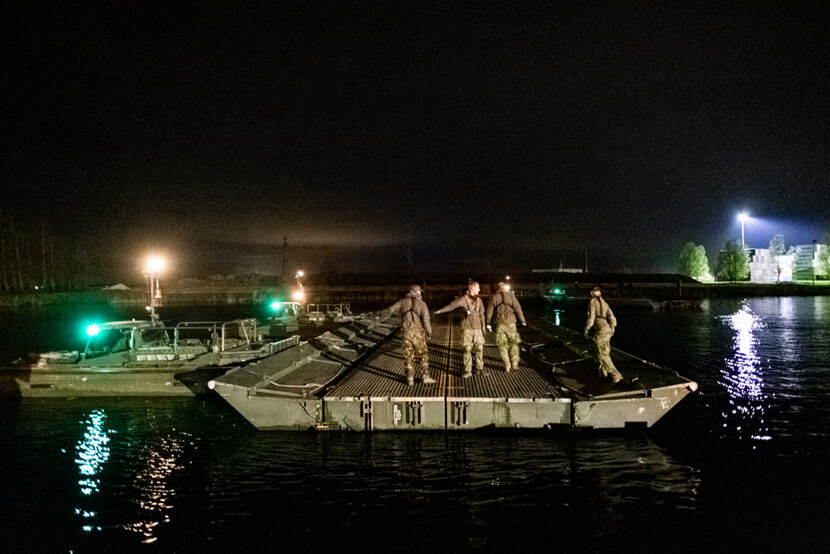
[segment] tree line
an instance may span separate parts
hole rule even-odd
[[[17,292],[37,290],[74,290],[86,288],[102,281],[102,265],[100,255],[85,242],[67,237],[55,231],[46,219],[23,220],[7,213],[0,213],[0,219],[5,229],[0,235],[0,289],[9,292]]]
[[[704,246],[689,242],[684,245],[678,257],[678,269],[680,273],[699,280],[711,280],[715,277],[719,280],[732,282],[744,280],[750,278],[749,261],[749,251],[738,240],[729,240],[719,253],[715,275],[711,275],[709,262]],[[775,234],[768,245],[772,256],[795,253],[795,246],[786,247],[784,235]],[[819,252],[819,263],[825,275],[830,274],[830,248],[826,247]],[[823,244],[830,245],[830,232],[824,236]]]

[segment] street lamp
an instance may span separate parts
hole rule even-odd
[[[150,313],[151,324],[155,326],[158,324],[159,317],[155,309],[163,304],[161,303],[162,296],[160,286],[158,279],[158,274],[165,268],[165,260],[157,256],[151,256],[147,261],[143,272],[148,281],[149,302],[147,309]]]
[[[305,303],[305,297],[304,288],[301,279],[304,275],[304,271],[298,270],[295,274],[296,283],[296,287],[292,294],[292,299],[298,302]]]
[[[745,249],[744,230],[745,223],[748,217],[745,211],[738,214],[738,218],[741,224],[741,239],[742,249]]]

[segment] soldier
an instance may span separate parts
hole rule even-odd
[[[496,341],[500,356],[504,363],[505,371],[509,373],[512,369],[517,370],[519,366],[519,347],[521,340],[516,327],[517,319],[523,327],[527,325],[519,302],[504,282],[498,282],[497,291],[493,296],[487,306],[486,317],[488,331],[492,331],[491,322],[495,314],[496,334]]]
[[[421,371],[421,379],[424,384],[433,384],[437,382],[429,374],[429,358],[427,342],[431,337],[431,327],[428,307],[422,299],[422,288],[417,284],[411,286],[407,295],[384,311],[389,313],[401,315],[403,335],[402,342],[402,351],[405,361],[407,372],[407,384],[411,387],[414,383],[414,370],[415,362],[419,360]]]
[[[471,281],[468,286],[467,293],[459,297],[446,306],[434,312],[435,315],[447,312],[461,306],[465,311],[465,316],[461,323],[462,333],[462,340],[464,372],[462,377],[466,379],[472,377],[472,352],[475,352],[476,374],[484,376],[488,375],[484,368],[483,351],[484,342],[485,314],[484,305],[479,295],[480,287],[477,282]]]
[[[604,377],[611,376],[613,384],[618,382],[624,378],[614,365],[611,356],[610,340],[615,331],[617,321],[610,307],[602,297],[600,287],[596,286],[592,289],[584,332],[585,337],[589,339],[589,332],[593,327],[594,333],[593,338],[596,348],[596,354],[599,370]]]

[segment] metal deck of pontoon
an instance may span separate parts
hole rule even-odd
[[[287,352],[229,372],[214,382],[215,390],[259,429],[414,430],[456,430],[485,428],[528,428],[575,427],[620,428],[632,425],[650,426],[697,385],[669,371],[616,350],[613,356],[630,379],[615,386],[598,377],[585,338],[565,329],[523,329],[524,349],[519,369],[506,374],[490,333],[484,354],[486,374],[463,380],[460,332],[451,318],[434,320],[430,352],[431,375],[438,382],[427,386],[416,379],[415,386],[406,385],[406,372],[396,320],[355,322],[315,342],[304,344],[298,353]]]
[[[425,385],[417,378],[414,386],[409,387],[406,382],[406,369],[401,350],[401,335],[397,334],[380,346],[378,350],[361,363],[340,382],[325,394],[325,399],[354,398],[362,396],[406,398],[442,397],[467,399],[472,398],[548,398],[560,396],[551,382],[522,362],[518,371],[505,373],[495,345],[487,344],[484,350],[484,363],[489,375],[463,379],[460,339],[460,332],[445,321],[438,321],[434,326],[434,333],[429,345],[431,374],[438,382],[433,385]],[[494,336],[488,333],[489,339]]]

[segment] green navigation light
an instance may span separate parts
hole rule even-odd
[[[98,335],[100,331],[100,329],[98,325],[93,323],[94,324],[91,324],[86,327],[86,331],[87,335],[91,337],[94,336]]]
[[[281,302],[279,301],[275,301],[271,303],[270,306],[272,310],[277,311],[279,310],[281,306]]]
[[[561,289],[557,288],[553,291],[554,294],[559,295],[563,294],[563,291]]]

